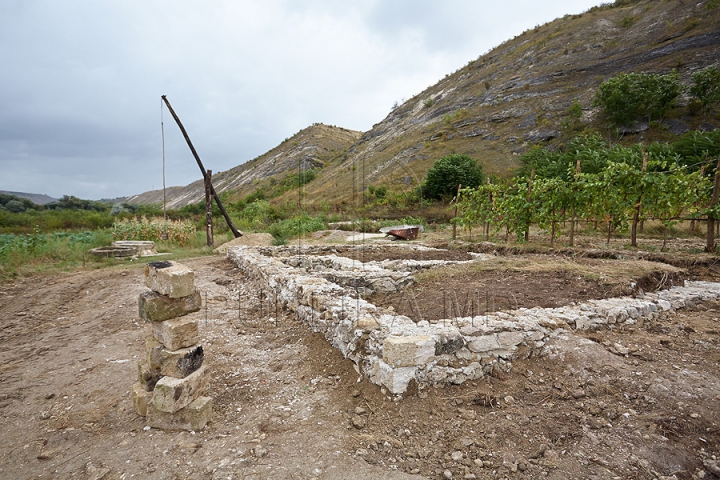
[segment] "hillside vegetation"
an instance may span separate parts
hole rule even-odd
[[[325,125],[310,126],[267,153],[234,169],[212,175],[216,189],[234,201],[258,191],[281,202],[298,201],[297,185],[305,185],[302,200],[307,207],[334,205],[338,211],[359,206],[370,191],[382,187],[384,194],[409,195],[423,182],[427,170],[442,156],[453,153],[466,154],[478,160],[487,176],[510,177],[522,164],[519,157],[534,145],[558,149],[579,133],[598,132],[609,140],[627,143],[670,140],[690,129],[713,129],[718,116],[702,114],[689,103],[688,93],[684,93],[664,118],[648,125],[630,126],[618,132],[607,127],[593,102],[600,83],[621,73],[640,72],[667,74],[675,70],[681,83],[689,86],[691,74],[720,61],[720,8],[716,0],[698,2],[653,0],[638,1],[618,0],[577,15],[568,15],[527,31],[484,54],[393,109],[387,117],[363,134]],[[198,181],[185,187],[174,187],[168,190],[171,208],[202,200],[202,183]],[[130,198],[130,203],[159,203],[163,194],[157,190]],[[312,170],[311,178],[293,179],[292,174],[300,176],[307,170]]]

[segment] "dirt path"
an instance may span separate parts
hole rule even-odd
[[[197,312],[208,364],[213,372],[214,419],[203,432],[167,432],[145,428],[144,419],[134,413],[129,391],[135,380],[137,362],[144,354],[144,324],[137,319],[137,295],[144,290],[141,269],[89,271],[0,284],[0,419],[3,433],[0,445],[0,478],[186,479],[265,478],[317,479],[348,478],[697,478],[712,478],[713,455],[720,455],[720,305],[702,305],[643,326],[557,338],[542,357],[518,360],[510,373],[461,385],[425,389],[395,403],[367,381],[359,381],[351,362],[284,312],[276,317],[272,298],[264,298],[261,307],[257,290],[223,256],[182,261],[193,269],[208,308]]]

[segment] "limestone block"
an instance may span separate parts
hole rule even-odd
[[[169,430],[177,430],[198,431],[202,430],[211,419],[212,413],[213,400],[209,397],[201,396],[192,402],[187,406],[175,412],[164,412],[156,409],[152,403],[148,406],[146,420],[148,425],[154,428]]]
[[[498,342],[502,348],[514,347],[521,343],[524,339],[524,336],[522,332],[501,332],[497,334]]]
[[[495,335],[491,334],[492,335],[487,335],[474,337],[469,341],[468,345],[468,349],[473,352],[478,353],[482,353],[499,349],[500,346]]]
[[[391,336],[386,338],[383,344],[383,361],[393,367],[405,367],[425,364],[434,359],[435,353],[435,342],[431,337],[424,335],[418,335],[416,336]]]
[[[377,329],[382,327],[378,320],[371,316],[363,316],[356,320],[355,325],[355,329]]]
[[[135,383],[132,388],[132,395],[134,408],[137,413],[142,416],[146,416],[148,405],[150,404],[153,394],[151,391],[147,391],[141,383]]]
[[[161,375],[178,378],[184,378],[195,371],[202,366],[204,358],[203,346],[199,346],[181,349],[173,351],[163,347],[160,343],[148,351],[147,361],[151,369],[155,370],[159,370]]]
[[[657,304],[662,310],[663,311],[667,311],[671,309],[672,307],[671,303],[665,300],[659,299],[658,301],[657,299]]]
[[[409,382],[414,379],[417,371],[417,367],[413,366],[393,368],[381,359],[376,359],[371,369],[370,376],[373,383],[384,386],[394,395],[398,395],[404,393],[407,389]]]
[[[155,409],[164,412],[173,413],[187,406],[194,400],[207,392],[210,376],[208,366],[203,366],[185,378],[163,377],[157,382],[154,389],[152,403]]]
[[[138,365],[138,383],[142,386],[145,391],[151,392],[161,377],[159,370],[152,370],[147,363],[141,362]]]
[[[147,263],[145,270],[145,283],[147,287],[156,292],[174,298],[186,297],[194,294],[195,289],[194,284],[194,272],[189,268],[181,264],[170,261],[157,262]]]
[[[199,340],[198,320],[191,319],[184,317],[174,319],[152,323],[153,335],[156,340],[160,342],[169,350],[177,350],[197,344]]]
[[[199,311],[202,305],[201,295],[198,289],[195,289],[193,294],[184,297],[174,298],[151,291],[147,291],[140,294],[138,299],[139,317],[147,321],[154,322],[162,321],[186,315],[193,312]]]

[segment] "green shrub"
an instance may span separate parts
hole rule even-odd
[[[296,237],[307,233],[327,229],[327,224],[324,218],[318,217],[312,217],[308,215],[303,215],[289,219],[280,220],[270,225],[268,231],[274,238],[276,245],[285,244],[289,238]]]
[[[678,74],[674,72],[667,75],[640,73],[621,74],[603,82],[596,93],[593,105],[601,107],[606,118],[610,123],[618,127],[629,123],[641,117],[646,117],[650,121],[660,118],[672,107],[675,100],[680,94],[682,90]]]
[[[467,155],[461,154],[450,154],[442,157],[435,162],[430,170],[428,170],[426,181],[422,189],[422,193],[426,198],[437,199],[441,199],[444,197],[451,197],[455,195],[459,185],[472,188],[476,187],[482,183],[484,178],[482,167],[478,165],[476,160]]]
[[[689,89],[689,93],[699,101],[701,105],[701,110],[706,113],[720,103],[720,70],[715,66],[710,66],[698,72],[694,72],[691,76],[692,84]]]

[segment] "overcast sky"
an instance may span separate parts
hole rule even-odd
[[[579,13],[603,2],[595,0],[447,0],[363,0],[231,0],[0,0],[0,190],[96,199],[127,196],[162,187],[160,97],[165,93],[185,126],[205,166],[215,172],[229,169],[264,153],[314,121],[366,132],[389,113],[394,102],[413,96],[490,49],[532,27],[569,13]],[[185,185],[201,176],[178,128],[165,110],[166,185]]]

